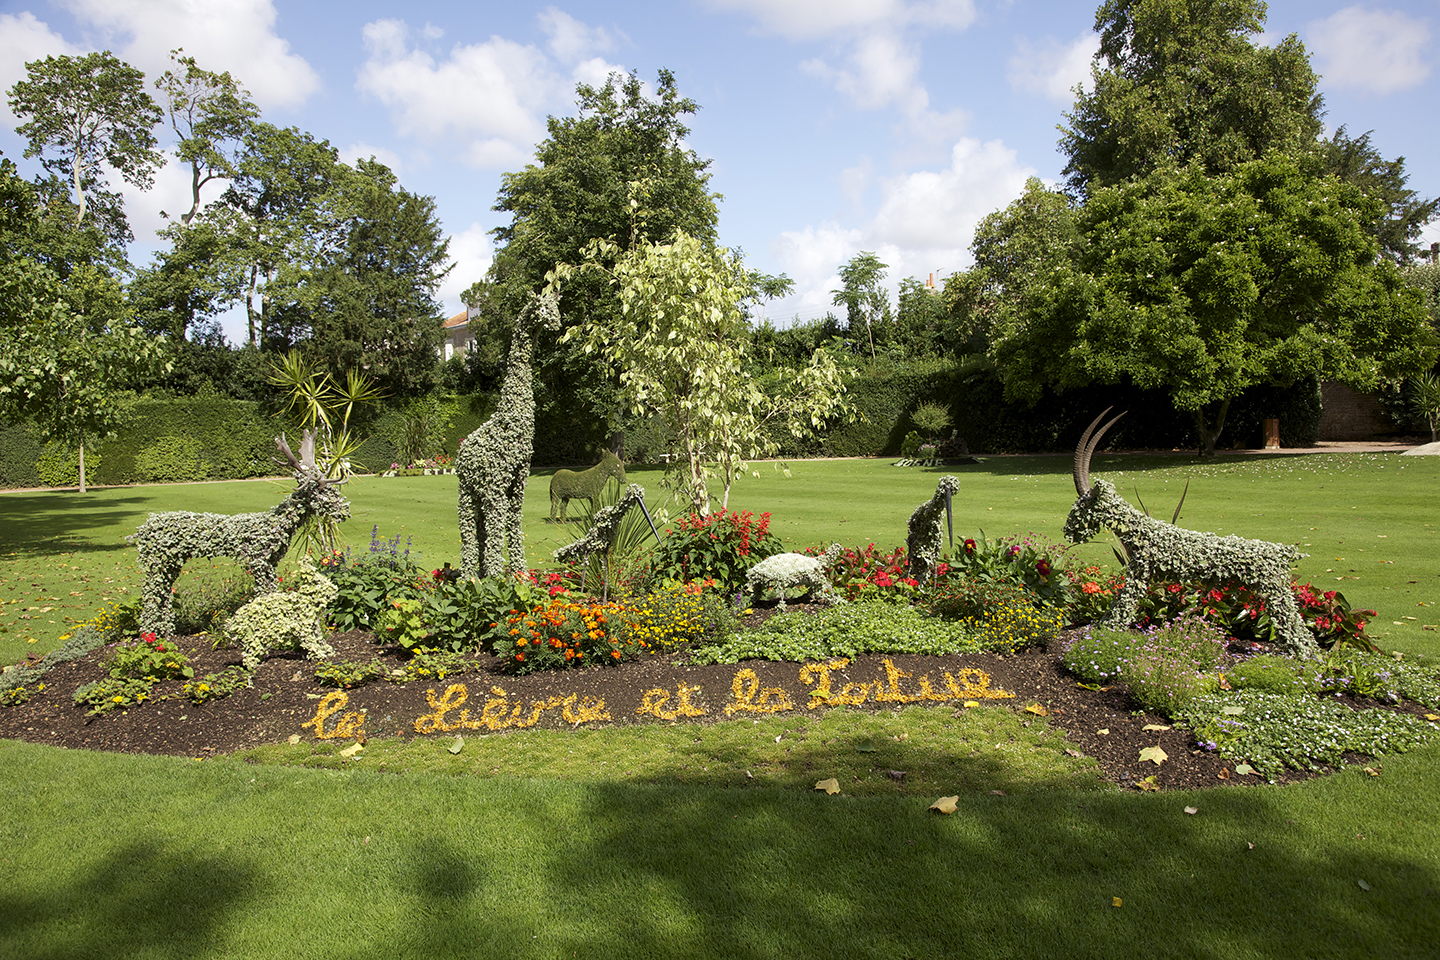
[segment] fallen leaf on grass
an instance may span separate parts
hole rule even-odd
[[[292,745],[300,744],[301,739],[300,735],[296,734],[291,734],[288,738],[287,742]]]
[[[1152,731],[1161,732],[1170,730],[1172,728],[1168,725],[1154,724],[1148,724],[1141,728],[1145,731]]]
[[[816,783],[814,789],[823,791],[830,795],[839,794],[840,788],[837,779],[832,777]]]
[[[1371,889],[1370,885],[1365,881],[1363,880],[1357,880],[1357,885],[1363,890],[1369,892]]]
[[[885,772],[888,778],[902,783],[906,775],[906,771],[894,770],[886,770]]]
[[[993,795],[1001,796],[1003,797],[1009,795],[1004,790],[994,789],[989,792]]]
[[[1141,762],[1148,761],[1152,762],[1158,766],[1168,759],[1168,754],[1158,745],[1141,749],[1139,753],[1139,759]]]
[[[1440,721],[1440,715],[1432,714],[1428,713],[1424,715],[1426,720],[1433,722]]]
[[[464,745],[463,737],[457,736],[451,746],[447,748],[449,753],[457,755],[460,753]]]
[[[1248,850],[1252,850],[1256,847],[1255,846],[1253,842],[1247,842],[1247,848]]]
[[[359,753],[364,748],[363,744],[357,742],[339,751],[339,755],[347,758],[352,757]]]
[[[1184,813],[1188,815],[1194,815],[1198,814],[1198,808],[1193,806],[1186,806],[1184,809]]]
[[[1381,776],[1381,770],[1384,768],[1367,766],[1363,768],[1366,773],[1373,777],[1377,777]]]
[[[958,794],[957,796],[943,797],[934,802],[928,809],[947,815],[952,814],[958,809]]]
[[[1068,748],[1064,750],[1064,753],[1070,756],[1077,758],[1083,757],[1083,754],[1079,751],[1072,749]]]
[[[1049,711],[1042,705],[1037,702],[1025,708],[1025,712],[1044,717],[1048,715]]]
[[[1110,731],[1108,728],[1102,728],[1095,731],[1099,735],[1108,735]]]
[[[1137,781],[1135,785],[1139,789],[1146,792],[1155,792],[1161,789],[1156,782],[1155,777],[1152,775]]]
[[[979,706],[979,702],[974,700],[964,701],[963,707],[967,709],[977,708]]]
[[[855,749],[859,752],[864,752],[869,753],[878,752],[878,747],[869,737],[856,742]]]
[[[1112,906],[1118,908],[1122,907],[1123,902],[1122,898],[1118,897],[1112,897]]]

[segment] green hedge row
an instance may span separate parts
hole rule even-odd
[[[1194,448],[1198,441],[1189,415],[1175,411],[1164,394],[1127,387],[1093,387],[1045,397],[1033,409],[1005,402],[998,378],[983,368],[939,361],[900,367],[881,367],[849,382],[847,397],[858,417],[832,424],[820,437],[802,442],[776,433],[783,457],[897,456],[904,436],[914,428],[909,415],[919,404],[933,400],[949,408],[957,433],[974,453],[1033,452],[1071,449],[1092,417],[1107,406],[1130,412],[1111,432],[1115,446],[1148,449]],[[253,402],[213,396],[137,400],[130,425],[115,436],[87,446],[87,478],[97,484],[234,479],[279,474],[273,438],[288,426]],[[1279,418],[1282,444],[1288,447],[1312,446],[1316,441],[1321,411],[1319,384],[1313,378],[1289,388],[1254,387],[1232,403],[1220,448],[1261,446],[1263,419]],[[0,488],[75,484],[76,451],[38,442],[31,427],[0,425]],[[539,409],[533,463],[539,467],[594,463],[609,440],[603,418],[567,417],[553,404]],[[364,427],[366,440],[353,458],[362,469],[382,471],[397,461],[404,411],[389,408]],[[496,399],[493,393],[442,401],[447,423],[437,438],[440,450],[453,456],[464,438],[492,414]],[[624,423],[626,458],[632,462],[656,462],[668,448],[662,423],[628,418]]]

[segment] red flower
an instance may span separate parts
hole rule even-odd
[[[969,555],[974,554],[976,550],[976,541],[968,538],[964,542],[964,549],[966,554]]]
[[[1324,600],[1329,601],[1333,601],[1336,596],[1336,591],[1328,591],[1324,593]]]
[[[1036,571],[1041,577],[1048,578],[1052,572],[1052,568],[1048,560],[1041,558],[1036,565]]]
[[[939,577],[943,577],[947,575],[949,571],[949,564],[942,562],[937,565],[936,574]]]
[[[516,661],[524,661],[526,655],[522,652],[518,652],[516,655]]]
[[[1178,593],[1182,591],[1182,587],[1178,584],[1171,584],[1166,588],[1169,593]]]
[[[1208,594],[1208,599],[1212,602],[1221,602],[1223,599],[1223,594],[1217,589],[1211,589]]]

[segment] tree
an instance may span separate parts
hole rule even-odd
[[[1394,265],[1376,258],[1377,245],[1365,228],[1379,203],[1334,178],[1311,178],[1291,159],[1273,154],[1213,177],[1199,163],[1093,192],[1078,221],[1079,241],[1074,262],[1058,264],[1031,286],[1016,324],[992,340],[991,351],[1010,397],[1036,402],[1046,385],[1061,389],[1127,380],[1141,389],[1165,389],[1176,409],[1191,412],[1204,454],[1212,454],[1232,399],[1248,386],[1264,383],[1284,386],[1312,373],[1365,389],[1430,368],[1438,349],[1418,295],[1406,287]]]
[[[20,179],[10,161],[0,161],[0,414],[13,422],[32,421],[43,439],[75,444],[79,451],[79,492],[86,492],[84,453],[86,439],[110,434],[123,419],[128,386],[164,361],[165,344],[130,323],[121,287],[100,264],[70,260],[71,248],[49,262],[36,255],[48,235],[42,209],[33,187]]]
[[[662,415],[672,427],[684,456],[679,486],[695,511],[708,515],[711,497],[708,488],[713,466],[723,487],[719,505],[726,509],[730,490],[751,459],[772,454],[779,446],[765,435],[765,424],[779,421],[798,436],[806,436],[840,408],[844,386],[839,369],[823,350],[791,379],[789,390],[780,397],[768,397],[745,371],[750,334],[740,305],[757,297],[756,276],[745,271],[739,257],[679,231],[668,244],[644,243],[622,254],[601,241],[583,271],[608,274],[617,288],[620,310],[608,322],[572,327],[565,336],[618,371],[623,397],[634,410]],[[562,267],[556,276],[566,279],[582,271]]]
[[[847,328],[851,336],[855,336],[862,323],[866,331],[872,354],[872,363],[876,358],[875,326],[881,326],[883,339],[886,335],[892,316],[888,295],[882,285],[888,266],[880,261],[873,252],[862,251],[854,256],[840,269],[841,289],[832,291],[832,305],[845,306],[847,313]]]
[[[955,339],[953,325],[945,302],[939,290],[925,284],[912,276],[899,281],[895,322],[896,340],[906,358],[913,359],[942,356],[952,351]]]
[[[603,87],[577,85],[577,116],[547,119],[548,137],[536,147],[535,162],[504,177],[493,209],[513,215],[510,223],[493,231],[497,249],[485,282],[474,287],[467,302],[483,307],[470,324],[492,343],[479,345],[481,353],[503,354],[511,319],[546,282],[546,274],[558,264],[580,265],[595,240],[608,241],[600,255],[610,267],[619,256],[644,244],[662,243],[678,231],[711,244],[716,237],[718,195],[709,192],[709,163],[684,144],[689,131],[683,119],[699,110],[695,101],[681,96],[673,72],[661,69],[652,95],[647,97],[637,74],[611,74]],[[588,417],[615,427],[621,400],[612,371],[602,368],[557,335],[546,332],[536,342],[537,407],[543,419],[549,409],[562,408],[571,422]],[[619,319],[617,292],[599,272],[585,271],[572,276],[561,293],[561,316],[567,326],[589,323],[610,324]]]
[[[1303,44],[1292,34],[1271,47],[1257,46],[1250,40],[1264,28],[1266,5],[1262,0],[1106,0],[1096,13],[1095,28],[1102,38],[1092,69],[1091,89],[1081,91],[1062,131],[1060,150],[1069,158],[1065,169],[1071,189],[1079,194],[1147,174],[1165,162],[1180,166],[1197,163],[1208,173],[1222,173],[1275,150],[1298,156],[1311,148],[1321,130],[1322,101]]]
[[[192,206],[179,218],[182,225],[189,225],[201,208],[201,188],[213,180],[233,178],[238,175],[240,148],[259,116],[259,110],[246,90],[238,85],[227,72],[217,74],[200,68],[193,57],[184,56],[182,48],[171,51],[171,60],[184,70],[183,74],[168,69],[154,85],[164,98],[166,114],[178,139],[175,149],[176,157],[191,168]]]
[[[1419,255],[1421,251],[1415,242],[1424,226],[1434,219],[1440,207],[1440,198],[1424,199],[1406,186],[1408,177],[1404,170],[1404,157],[1387,162],[1369,142],[1373,131],[1368,131],[1357,138],[1351,138],[1342,124],[1329,140],[1320,140],[1317,145],[1322,174],[1331,175],[1356,186],[1367,196],[1380,202],[1377,207],[1378,215],[1371,220],[1368,229],[1391,259],[1403,263]]]
[[[153,181],[153,172],[163,163],[152,130],[162,117],[159,108],[144,90],[143,73],[103,51],[82,57],[52,56],[26,64],[27,77],[10,88],[9,106],[18,118],[30,118],[16,130],[30,142],[25,157],[41,157],[42,165],[54,175],[68,175],[76,208],[75,225],[84,224],[88,208],[87,193],[106,192],[105,164],[135,186],[148,189]],[[117,227],[128,239],[129,233],[117,204],[111,206],[111,216],[118,219]]]

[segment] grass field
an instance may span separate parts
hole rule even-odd
[[[963,767],[949,774],[961,808],[949,818],[927,812],[928,798],[833,796],[775,786],[641,785],[605,769],[627,746],[597,730],[583,737],[535,731],[490,738],[473,758],[511,769],[488,777],[259,766],[231,759],[207,761],[72,752],[0,742],[0,956],[21,958],[140,957],[930,957],[963,954],[991,957],[1433,957],[1440,930],[1440,745],[1385,758],[1378,778],[1356,769],[1297,786],[1148,794],[1088,789],[1026,771],[1002,797],[971,787]],[[1365,454],[1234,458],[1098,458],[1091,470],[1167,519],[1189,479],[1182,525],[1301,544],[1301,578],[1343,589],[1354,604],[1380,610],[1373,632],[1383,646],[1414,656],[1440,656],[1440,560],[1436,495],[1440,459]],[[138,587],[132,551],[122,540],[152,509],[259,510],[279,499],[284,487],[255,482],[0,496],[1,660],[53,647],[67,617],[84,618],[107,597]],[[794,463],[788,479],[763,466],[736,488],[735,507],[771,513],[787,545],[901,543],[906,518],[941,473],[851,461]],[[957,470],[956,535],[1033,533],[1054,540],[1074,495],[1067,457],[997,458]],[[456,559],[453,477],[357,481],[350,538],[364,548],[371,528],[412,541],[426,566]],[[531,562],[543,559],[563,533],[545,524],[548,479],[533,478],[525,509]],[[746,731],[738,723],[698,746],[657,727],[677,759],[701,751],[744,757]],[[658,474],[636,468],[631,478],[658,493]],[[1114,564],[1104,543],[1083,547],[1084,556]],[[515,758],[544,753],[544,778]],[[753,724],[748,736],[769,738],[771,725]]]

